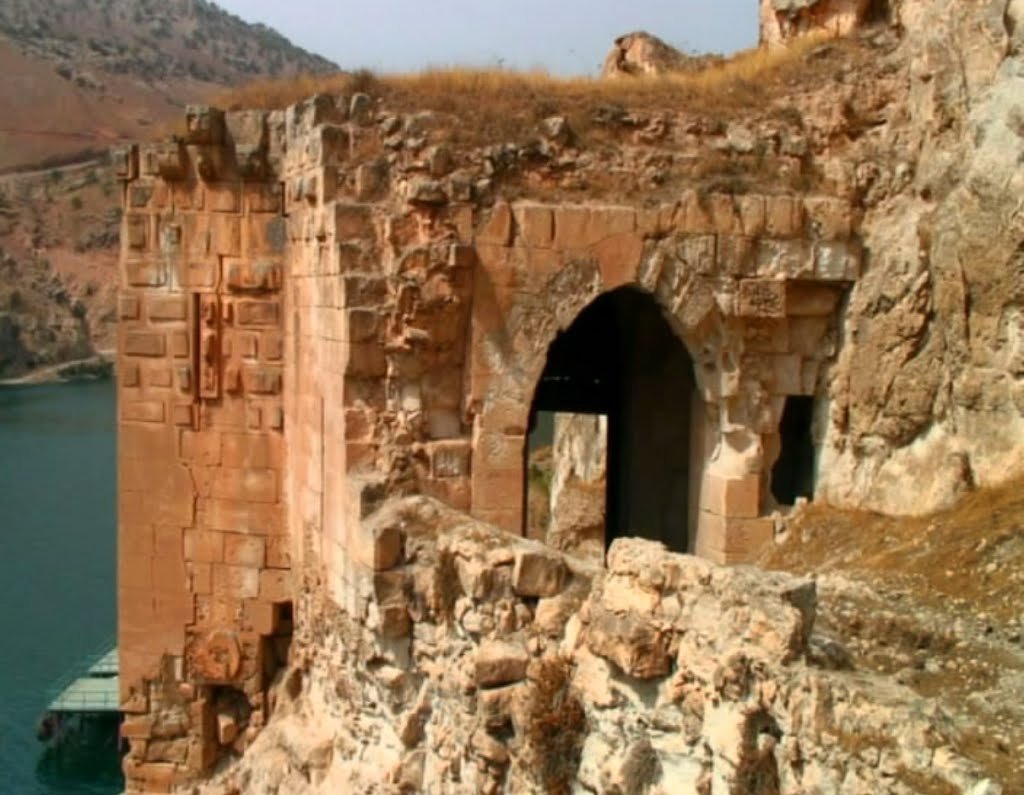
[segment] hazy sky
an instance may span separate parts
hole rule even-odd
[[[595,74],[616,36],[642,28],[683,49],[727,53],[757,44],[757,0],[361,0],[215,0],[221,6],[248,21],[269,24],[301,46],[335,61],[344,68],[365,67],[384,72],[407,71],[430,66],[458,65],[540,67],[562,74]]]

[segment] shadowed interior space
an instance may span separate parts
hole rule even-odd
[[[624,288],[599,296],[551,343],[545,368],[537,386],[531,412],[531,430],[544,412],[601,415],[607,419],[607,477],[604,497],[606,508],[605,545],[619,537],[634,536],[661,541],[674,551],[689,551],[691,545],[688,521],[691,410],[695,388],[692,362],[682,341],[673,332],[651,295],[631,288]]]
[[[814,401],[810,396],[791,396],[787,398],[780,426],[781,451],[772,471],[772,494],[780,505],[793,506],[799,497],[813,499],[815,483],[815,451],[812,433]]]

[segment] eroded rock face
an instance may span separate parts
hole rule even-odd
[[[653,35],[644,31],[639,31],[622,36],[616,40],[612,49],[606,57],[601,72],[602,78],[611,78],[633,76],[656,76],[681,72],[695,71],[721,61],[721,57],[704,55],[699,56],[689,55],[675,48]]]
[[[1020,357],[1020,270],[1022,237],[1015,197],[1023,190],[1017,163],[1024,149],[1016,120],[1021,114],[1020,2],[990,2],[968,8],[944,1],[906,0],[881,6],[852,0],[763,0],[762,40],[772,45],[815,30],[842,35],[868,22],[886,22],[902,31],[904,41],[886,70],[907,84],[888,96],[889,113],[875,103],[887,89],[876,84],[848,103],[864,126],[844,165],[866,211],[861,228],[871,259],[848,304],[842,351],[831,390],[831,416],[819,463],[819,495],[837,504],[899,514],[921,514],[950,505],[969,488],[995,482],[1024,465],[1019,444],[1024,403]]]
[[[872,0],[761,0],[761,44],[769,46],[779,46],[796,37],[812,32],[826,33],[835,36],[844,36],[853,32],[864,23],[873,5],[879,5]]]
[[[919,12],[919,32],[908,39],[906,121],[882,125],[867,143],[858,169],[867,210],[863,229],[873,262],[850,299],[843,351],[833,389],[831,443],[824,448],[822,494],[831,501],[894,513],[924,513],[951,503],[965,489],[999,480],[1024,466],[1019,440],[1024,429],[1024,369],[1021,364],[1021,248],[1024,238],[1017,198],[1024,189],[1024,176],[1018,166],[1024,147],[1016,119],[1024,117],[1019,36],[1020,4],[988,3],[974,9],[967,22],[961,5],[937,1]],[[979,33],[966,35],[966,24],[979,25]]]
[[[583,415],[562,414],[555,416],[550,496],[549,521],[546,543],[556,548],[599,563],[603,561],[605,551],[607,451],[607,419],[599,415]]]
[[[788,575],[719,567],[694,557],[668,554],[661,545],[636,539],[614,542],[606,570],[557,555],[566,572],[560,591],[537,600],[515,594],[513,568],[539,545],[501,533],[426,498],[410,498],[388,508],[402,519],[406,563],[388,574],[406,583],[402,605],[414,619],[411,631],[399,639],[381,634],[373,576],[358,584],[367,597],[354,614],[332,608],[312,582],[305,591],[290,670],[272,692],[275,715],[242,762],[206,787],[205,792],[327,793],[368,787],[371,791],[498,792],[796,793],[838,791],[915,792],[915,775],[966,789],[983,779],[969,764],[944,750],[943,765],[931,769],[932,751],[949,742],[953,730],[906,689],[863,674],[825,670],[806,661],[817,607],[815,583]]]

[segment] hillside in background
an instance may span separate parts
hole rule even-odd
[[[0,70],[6,78],[0,83],[0,171],[105,148],[120,140],[135,140],[152,134],[152,128],[176,116],[181,105],[199,100],[215,88],[240,84],[258,77],[331,72],[337,68],[327,60],[304,51],[265,26],[249,24],[203,0],[0,0]]]
[[[759,560],[762,567],[815,576],[819,589],[818,652],[842,667],[888,675],[935,704],[948,722],[957,727],[961,751],[1002,781],[1024,783],[1024,616],[1020,613],[1024,598],[1024,482],[1017,478],[997,488],[971,492],[951,509],[916,519],[836,509],[821,503],[798,511],[785,534]],[[1024,792],[1021,788],[1009,788],[1005,794]]]
[[[329,73],[338,70],[330,61],[305,51],[266,26],[249,24],[204,0],[0,0],[0,153],[0,380],[91,357],[114,346],[117,248],[120,217],[119,193],[106,158],[111,145],[153,137],[182,115],[183,107],[257,78]]]

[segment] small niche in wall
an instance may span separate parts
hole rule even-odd
[[[807,396],[788,396],[786,401],[780,426],[781,451],[772,471],[771,490],[774,497],[780,505],[793,506],[799,498],[812,499],[814,494],[816,466],[815,449],[812,430],[814,411],[814,398]]]
[[[212,686],[206,699],[210,707],[209,715],[212,724],[209,730],[216,739],[217,755],[221,757],[228,754],[240,754],[244,749],[244,733],[249,724],[252,708],[248,698],[242,690],[231,686]]]
[[[262,639],[265,646],[262,657],[264,662],[264,677],[267,682],[273,681],[278,671],[288,666],[293,632],[293,605],[291,601],[273,604],[273,634]]]
[[[892,16],[890,0],[870,0],[865,16],[865,22],[872,24],[887,24],[891,22]]]

